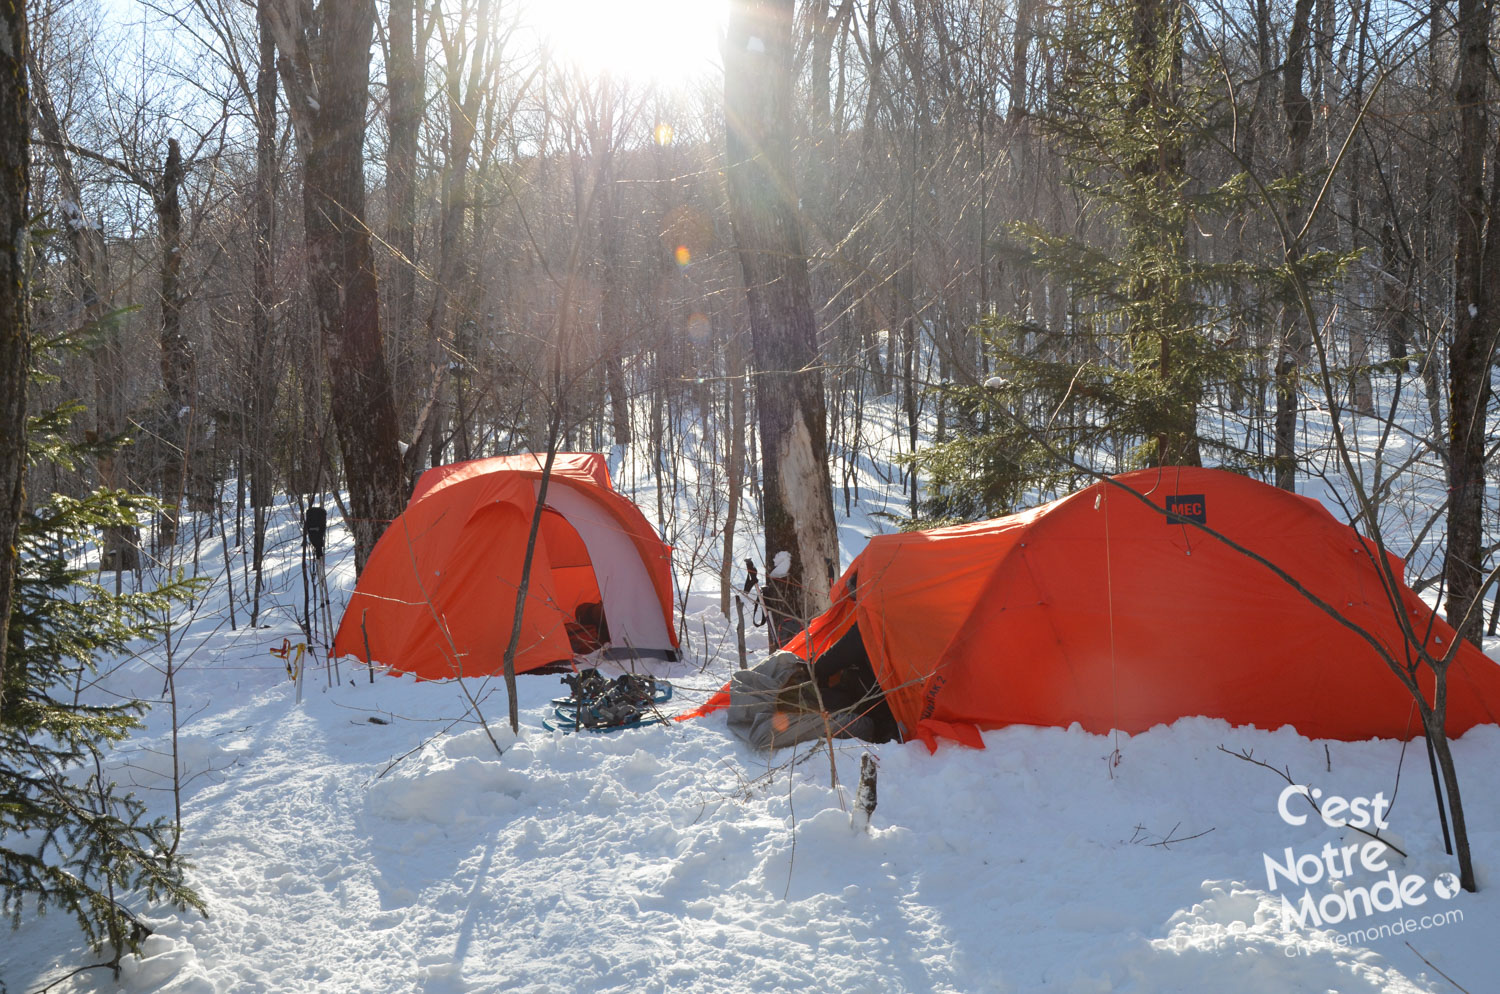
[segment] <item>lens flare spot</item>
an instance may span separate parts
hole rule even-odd
[[[689,337],[692,341],[699,343],[707,342],[711,335],[712,326],[709,318],[701,312],[694,312],[688,318],[686,324],[686,330]]]
[[[679,267],[685,268],[692,262],[691,253],[687,246],[679,244],[675,250],[675,258]]]
[[[671,125],[665,122],[661,122],[656,125],[653,134],[655,142],[661,146],[666,146],[672,143],[674,136],[674,130]]]

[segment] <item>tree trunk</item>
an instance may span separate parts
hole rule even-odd
[[[1408,312],[1407,291],[1408,281],[1397,279],[1398,264],[1409,270],[1398,256],[1395,230],[1389,221],[1384,221],[1381,228],[1381,276],[1379,312],[1389,357],[1393,359],[1404,359],[1408,354],[1409,333],[1407,329]],[[1405,371],[1407,364],[1403,363],[1397,370]]]
[[[726,373],[729,379],[728,395],[726,399],[728,429],[730,437],[727,449],[726,482],[728,493],[723,537],[720,588],[720,601],[721,611],[728,619],[733,585],[735,530],[737,526],[742,492],[744,488],[743,469],[745,458],[745,433],[746,411],[744,379],[745,369],[744,355],[738,328],[731,327],[726,337]]]
[[[1453,833],[1454,852],[1459,865],[1460,884],[1465,891],[1476,892],[1477,884],[1456,766],[1445,730],[1445,692],[1434,695],[1437,703],[1430,713],[1424,715],[1424,731],[1433,748],[1443,781]],[[1446,681],[1446,674],[1437,679]]]
[[[1296,430],[1299,412],[1299,373],[1308,343],[1296,308],[1289,298],[1284,308],[1276,367],[1276,407],[1274,425],[1274,459],[1277,487],[1295,492],[1296,472]],[[1287,120],[1289,156],[1286,175],[1295,183],[1300,181],[1313,121],[1313,107],[1303,88],[1309,27],[1313,0],[1297,0],[1289,36],[1283,80],[1283,107]],[[1294,196],[1289,201],[1286,215],[1289,229],[1294,232],[1301,228],[1294,218],[1301,200]],[[1301,260],[1302,250],[1299,244],[1291,243],[1286,246],[1286,264],[1294,267]]]
[[[1034,24],[1037,0],[1017,0],[1011,60],[1011,75],[1008,91],[1008,123],[1014,127],[1028,115],[1027,96],[1027,82],[1030,48],[1035,32]]]
[[[386,157],[387,189],[387,217],[386,240],[393,256],[387,290],[387,313],[394,383],[398,396],[411,393],[408,352],[415,301],[415,206],[418,133],[421,117],[421,64],[416,57],[415,0],[390,0],[388,30],[389,139]],[[401,425],[409,432],[411,424]]]
[[[0,164],[0,243],[6,247],[0,253],[0,707],[4,704],[8,628],[18,561],[16,538],[24,502],[27,390],[31,365],[27,268],[30,254],[29,182],[29,137],[31,132],[27,78],[28,28],[25,3],[0,4]]]
[[[277,380],[274,364],[278,354],[273,342],[274,264],[273,256],[276,182],[276,101],[277,91],[274,41],[264,16],[259,22],[258,71],[256,86],[256,119],[255,244],[254,248],[252,334],[250,345],[250,500],[252,508],[252,555],[255,578],[251,604],[251,626],[258,624],[268,510],[272,502],[270,447],[274,436],[273,425]]]
[[[1485,151],[1489,140],[1485,86],[1490,56],[1491,7],[1482,0],[1458,0],[1459,70],[1455,99],[1459,120],[1455,209],[1454,330],[1449,352],[1449,498],[1445,568],[1447,620],[1464,636],[1480,646],[1482,613],[1477,604],[1484,572],[1483,515],[1485,484],[1484,457],[1491,378],[1499,320],[1489,310],[1500,294],[1495,280],[1500,251],[1485,193]]]
[[[182,329],[180,275],[182,253],[180,187],[185,172],[177,139],[168,139],[167,159],[154,197],[161,245],[160,282],[161,329],[160,336],[160,369],[166,402],[162,494],[166,508],[160,540],[163,545],[175,544],[180,501],[186,492],[191,507],[202,511],[203,498],[197,486],[188,487],[188,473],[192,473],[195,484],[202,474],[189,469],[191,459],[189,429],[196,419],[196,362],[193,347]]]
[[[30,75],[38,127],[50,150],[63,203],[61,222],[67,231],[73,280],[79,304],[76,323],[97,332],[101,343],[91,352],[95,391],[95,427],[87,433],[91,440],[107,442],[119,438],[125,426],[120,336],[109,302],[110,285],[107,249],[101,226],[83,214],[81,189],[65,150],[69,146],[44,83],[33,62]],[[115,571],[118,588],[120,572],[139,568],[139,548],[135,527],[105,527],[101,536],[101,571]],[[124,483],[116,451],[111,449],[96,457],[97,485],[110,490],[123,489]]]
[[[624,355],[626,336],[626,313],[625,261],[621,248],[620,228],[623,219],[622,187],[617,179],[611,155],[611,163],[600,178],[605,193],[600,213],[601,289],[600,316],[606,383],[609,392],[613,440],[616,445],[628,445],[631,439],[628,396],[624,372]]]
[[[1153,446],[1146,463],[1153,466],[1201,465],[1197,428],[1202,389],[1199,378],[1179,371],[1190,359],[1181,355],[1180,338],[1185,334],[1176,306],[1181,291],[1169,277],[1148,273],[1132,279],[1135,317],[1129,331],[1133,344],[1155,341],[1156,380],[1172,394],[1175,402],[1164,408],[1151,427]],[[1130,113],[1139,119],[1161,122],[1177,108],[1182,73],[1182,9],[1177,0],[1135,0],[1129,63]],[[1133,175],[1165,195],[1183,180],[1186,156],[1183,142],[1168,126],[1152,123],[1149,130],[1164,129],[1165,136],[1130,166]],[[1137,215],[1132,224],[1132,239],[1144,231],[1159,250],[1180,259],[1186,256],[1185,231],[1159,225],[1153,218]]]
[[[448,100],[448,145],[441,184],[438,275],[433,288],[433,301],[427,324],[428,342],[433,358],[433,394],[426,423],[417,427],[430,440],[431,466],[444,464],[446,444],[454,408],[449,399],[456,367],[470,359],[455,347],[456,326],[463,318],[452,304],[469,272],[464,249],[465,217],[469,209],[467,175],[477,124],[478,108],[492,60],[489,44],[489,5],[481,4],[471,38],[463,37],[468,23],[460,21],[452,35],[439,31],[446,63],[445,90]],[[463,73],[468,70],[467,84]]]
[[[839,560],[826,447],[826,408],[791,162],[792,34],[793,0],[738,0],[732,3],[724,51],[728,191],[733,230],[747,294],[756,378],[756,396],[762,447],[767,560],[782,550],[791,553],[791,570],[785,580],[793,615],[803,621],[825,609]]]
[[[829,11],[830,0],[817,0],[810,9],[811,31],[811,60],[809,70],[810,79],[811,125],[812,133],[821,139],[827,136],[833,125],[831,106],[832,50],[834,41],[853,12],[853,0],[841,0],[835,10]]]
[[[1375,417],[1374,386],[1369,366],[1369,354],[1372,335],[1370,298],[1365,296],[1366,307],[1360,308],[1349,330],[1351,378],[1350,386],[1354,408],[1362,416]],[[1351,102],[1353,107],[1362,106],[1369,63],[1364,55],[1368,32],[1360,29],[1362,24],[1367,24],[1372,0],[1354,4],[1355,17],[1351,19],[1349,31],[1358,33],[1358,56]],[[1349,239],[1351,249],[1358,251],[1364,232],[1362,189],[1356,181],[1350,184],[1348,192]],[[1357,143],[1349,150],[1349,176],[1358,177],[1364,174],[1362,156],[1364,143]],[[1347,43],[1344,50],[1347,56],[1349,48]]]
[[[886,52],[878,40],[877,0],[867,0],[864,19],[866,44],[864,72],[867,78],[865,104],[862,117],[861,130],[862,134],[860,159],[862,168],[868,166],[874,153],[877,130],[879,99],[883,87],[882,72]]]
[[[278,63],[296,133],[304,179],[303,200],[308,272],[315,322],[326,358],[332,410],[346,477],[357,570],[362,570],[381,532],[403,509],[405,488],[394,401],[381,339],[378,292],[365,209],[364,148],[370,58],[374,5],[326,0],[307,12],[313,23],[302,25],[303,7],[291,0],[281,0],[265,9],[281,55]]]

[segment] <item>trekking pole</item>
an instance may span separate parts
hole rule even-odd
[[[326,560],[320,557],[319,566],[320,591],[322,608],[325,620],[326,632],[330,646],[334,633],[332,622],[331,607],[327,579]]]
[[[304,590],[306,610],[309,617],[308,636],[309,647],[316,644],[317,615],[320,608],[324,608],[322,623],[325,644],[331,650],[331,643],[326,606],[326,596],[320,599],[319,589],[326,591],[326,579],[323,572],[327,514],[324,507],[320,504],[309,506],[304,516],[303,551],[304,562],[307,562],[307,549],[311,545],[313,556],[312,565],[313,575],[312,588],[309,593],[306,571],[304,571]],[[325,675],[330,689],[333,684],[332,660],[325,656]]]
[[[745,636],[744,603],[754,592],[758,584],[758,575],[753,560],[747,558],[744,562],[747,573],[747,577],[742,590],[742,595],[736,598],[737,623],[736,628],[739,669],[748,669]]]
[[[310,598],[308,576],[307,538],[304,532],[301,554],[301,574],[304,597],[304,609],[300,621],[303,629],[305,641],[310,643],[312,639],[312,622],[310,608]]]
[[[333,665],[334,675],[338,682],[342,682],[340,666],[333,649],[334,631],[332,623],[331,607],[326,574],[326,559],[319,557],[319,577],[328,653]]]
[[[322,646],[325,650],[325,675],[330,689],[337,681],[335,677],[335,665],[332,648],[332,633],[329,614],[325,599],[319,596],[319,590],[326,586],[325,562],[320,555],[314,561],[314,587],[315,609],[321,619]]]
[[[318,607],[317,591],[317,561],[315,557],[309,556],[307,562],[307,571],[305,601],[305,609],[308,619],[308,634],[307,641],[310,646],[316,643],[321,624]]]

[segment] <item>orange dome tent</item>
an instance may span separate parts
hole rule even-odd
[[[407,508],[379,539],[350,599],[334,641],[334,654],[374,660],[427,680],[500,673],[511,632],[526,543],[544,467],[540,456],[523,455],[484,459],[433,468],[422,475]],[[538,535],[515,663],[517,673],[535,669],[606,642],[605,656],[676,658],[669,550],[633,503],[612,489],[604,458],[596,454],[558,454],[555,458]]]
[[[1207,716],[1268,729],[1290,725],[1309,738],[1413,737],[1422,728],[1409,693],[1358,628],[1400,661],[1409,656],[1370,544],[1314,501],[1226,471],[1174,467],[1133,472],[1114,479],[1147,498],[1147,503],[1106,482],[1008,518],[941,529],[874,537],[834,587],[832,607],[787,646],[802,657],[820,656],[855,627],[902,734],[934,745],[937,735],[980,746],[978,730],[1017,724],[1080,726],[1093,733],[1136,732],[1186,716]],[[1454,736],[1500,715],[1500,666],[1465,642],[1449,668],[1447,730]],[[1394,601],[1431,652],[1441,657],[1455,635],[1402,581],[1402,562],[1388,558],[1399,589]],[[1274,564],[1338,613],[1333,618],[1271,570],[1191,525],[1196,520]],[[1431,698],[1431,673],[1422,669],[1422,685]]]

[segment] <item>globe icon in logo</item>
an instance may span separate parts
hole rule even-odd
[[[1460,885],[1456,876],[1450,872],[1443,872],[1433,882],[1432,887],[1437,896],[1446,900],[1451,899],[1460,891]]]

